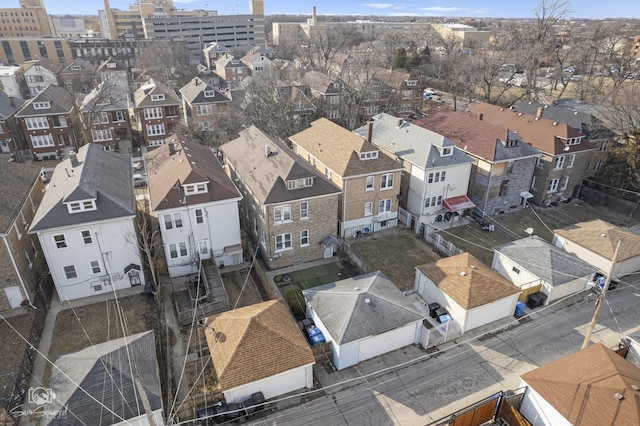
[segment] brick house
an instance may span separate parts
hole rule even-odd
[[[215,62],[215,72],[221,77],[226,80],[227,84],[231,87],[235,87],[245,79],[251,75],[251,70],[247,65],[233,55],[227,53],[218,58]]]
[[[0,197],[2,201],[0,208],[0,262],[0,286],[3,290],[0,294],[0,312],[19,308],[24,300],[31,304],[34,299],[38,280],[41,274],[46,274],[46,263],[37,237],[27,234],[28,228],[43,197],[44,187],[40,178],[40,168],[12,162],[2,161],[0,165],[0,178],[3,184],[0,190]]]
[[[524,142],[530,144],[541,153],[536,165],[529,192],[534,196],[529,201],[537,205],[544,205],[578,196],[582,182],[588,175],[592,156],[597,147],[581,131],[564,123],[530,115],[510,109],[483,103],[474,102],[467,107],[469,111],[473,113],[481,120],[505,127],[517,133]]]
[[[199,77],[195,77],[179,90],[182,98],[182,106],[185,125],[196,127],[201,131],[209,131],[214,130],[217,116],[223,109],[228,108],[231,101],[230,97],[218,90],[216,86],[207,83]]]
[[[529,191],[535,168],[540,152],[522,140],[519,134],[501,126],[478,120],[471,116],[434,108],[428,111],[426,116],[414,121],[413,124],[423,127],[449,138],[458,147],[474,159],[471,173],[468,194],[475,205],[487,215],[497,214],[526,207],[528,198],[533,198]]]
[[[0,154],[13,154],[16,150],[21,149],[22,136],[15,115],[16,112],[25,101],[23,99],[9,96],[2,92],[0,92]]]
[[[271,72],[271,59],[267,56],[258,52],[254,51],[250,51],[240,59],[250,70],[251,75],[256,75],[261,73],[270,74]]]
[[[71,96],[66,90],[54,85],[50,85],[45,90],[35,97],[25,102],[15,115],[25,136],[27,145],[34,158],[39,160],[51,158],[62,158],[65,146],[78,146],[73,128],[72,115],[74,111],[74,102]]]
[[[67,89],[73,92],[84,93],[89,93],[95,85],[95,66],[89,62],[81,58],[75,59],[61,71],[60,78]]]
[[[212,42],[203,49],[203,55],[205,64],[209,68],[215,68],[215,62],[221,57],[227,54],[231,54],[232,52],[230,48],[220,43],[216,42]]]
[[[329,75],[316,71],[309,71],[296,83],[299,85],[304,85],[308,87],[312,96],[319,101],[320,106],[322,110],[322,116],[339,124],[341,118],[340,105],[341,96],[340,83],[332,79]]]
[[[364,138],[324,118],[311,122],[312,127],[289,137],[293,150],[297,155],[311,164],[343,191],[340,197],[338,216],[339,220],[339,236],[344,237],[351,237],[397,226],[398,206],[402,166],[395,160]]]
[[[85,97],[80,105],[80,117],[83,122],[83,128],[87,133],[86,137],[91,139],[85,142],[92,142],[104,146],[106,150],[122,151],[127,152],[131,148],[132,132],[128,109],[129,105],[128,93],[121,90],[119,86],[105,87],[105,83],[101,83]]]
[[[271,138],[254,126],[240,132],[240,137],[221,146],[227,172],[239,188],[243,196],[240,219],[245,230],[255,244],[260,247],[262,258],[270,270],[333,256],[337,243],[335,236],[338,222],[338,198],[340,190],[315,169],[300,159],[284,144]]]
[[[147,84],[143,85],[134,92],[134,108],[145,145],[149,147],[158,146],[164,144],[167,135],[175,132],[175,128],[181,119],[180,114],[181,101],[174,91],[162,83],[157,82],[153,79],[149,79]]]

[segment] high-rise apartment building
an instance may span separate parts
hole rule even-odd
[[[19,0],[20,7],[16,8],[4,8],[0,9],[0,38],[9,37],[42,36],[49,36],[54,35],[53,30],[53,26],[45,8],[42,0]]]

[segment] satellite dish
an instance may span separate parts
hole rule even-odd
[[[534,230],[533,228],[529,227],[525,229],[525,232],[531,236],[533,234]]]

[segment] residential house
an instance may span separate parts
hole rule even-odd
[[[264,46],[256,45],[258,46],[254,46],[249,50],[248,54],[249,53],[259,54],[265,56],[269,59],[272,60],[276,59],[276,54],[274,49],[268,46]]]
[[[333,256],[337,243],[335,238],[338,220],[338,197],[341,191],[320,173],[298,158],[284,144],[269,137],[254,125],[240,132],[240,137],[221,146],[227,173],[236,182],[243,195],[241,210],[241,220],[244,229],[255,244],[268,268],[274,269]]]
[[[81,350],[61,355],[55,362],[48,388],[54,398],[44,406],[49,413],[60,413],[44,417],[48,426],[68,426],[76,424],[112,425],[127,424],[143,425],[154,424],[159,426],[164,425],[162,395],[159,367],[156,355],[156,343],[153,330],[94,344]]]
[[[15,115],[26,138],[27,146],[34,158],[39,160],[53,158],[62,158],[65,147],[78,146],[73,128],[72,115],[74,111],[74,101],[71,95],[64,89],[54,85],[50,85],[42,92],[22,105]]]
[[[22,66],[21,77],[26,85],[24,95],[29,98],[33,98],[41,93],[50,85],[57,85],[58,83],[56,74],[36,60],[25,62]]]
[[[95,73],[96,67],[89,62],[80,58],[75,59],[60,72],[60,77],[67,89],[74,93],[89,93],[94,87],[96,83],[95,78],[96,77]]]
[[[0,91],[6,94],[6,95],[21,98],[26,98],[26,96],[23,92],[20,79],[19,79],[21,67],[18,65],[0,65]]]
[[[596,149],[592,154],[591,161],[587,168],[589,177],[596,173],[606,161],[610,149],[615,146],[618,136],[610,127],[611,125],[606,108],[601,105],[588,102],[565,98],[554,101],[553,105],[546,105],[531,101],[521,101],[513,106],[514,110],[538,117],[542,117],[568,125],[573,128],[580,130],[590,142],[596,144]]]
[[[147,169],[150,204],[151,210],[158,218],[170,277],[181,276],[197,272],[199,268],[199,260],[214,259],[218,267],[240,264],[243,260],[238,205],[242,198],[240,194],[209,147],[180,137],[176,135],[170,135],[164,145],[145,154],[145,162]]]
[[[197,76],[199,78],[209,85],[220,90],[225,90],[226,83],[222,78],[209,68],[199,63],[196,67],[198,73]]]
[[[130,84],[129,79],[129,69],[126,65],[110,56],[109,58],[102,62],[96,69],[95,73],[99,77],[100,81],[107,85],[116,87],[121,91],[125,93],[129,91]]]
[[[467,196],[469,181],[473,159],[462,150],[458,149],[452,141],[445,136],[384,113],[375,116],[364,126],[354,131],[390,158],[397,159],[397,165],[402,167],[402,179],[399,184],[401,204],[409,213],[405,224],[418,233],[424,234],[425,226],[437,222],[453,220],[457,215],[474,206]]]
[[[640,271],[640,234],[635,233],[630,230],[616,226],[603,220],[597,220],[577,223],[564,228],[554,230],[552,243],[558,247],[592,265],[605,274],[610,274],[618,241],[620,245],[613,271],[613,276],[623,276]]]
[[[306,85],[310,90],[311,95],[318,100],[322,110],[322,116],[339,124],[341,116],[340,112],[341,86],[339,82],[334,81],[329,75],[313,70],[306,73],[296,84],[301,85]]]
[[[0,312],[18,308],[25,302],[30,305],[34,302],[38,280],[42,274],[46,274],[46,266],[39,241],[34,236],[28,235],[27,231],[42,200],[44,191],[44,186],[40,178],[40,168],[28,165],[5,161],[0,161],[0,178],[3,184],[0,188],[0,239],[0,262],[3,266],[0,270],[0,286],[3,290],[0,294]]]
[[[134,196],[130,156],[107,152],[99,145],[90,143],[81,147],[76,154],[57,164],[43,199],[29,228],[29,234],[36,234],[42,247],[52,278],[61,301],[72,300],[97,294],[108,293],[145,283],[135,224],[136,208]]]
[[[243,80],[251,75],[251,70],[247,65],[234,56],[227,53],[218,58],[215,62],[215,71],[220,77],[224,78],[230,87],[234,87],[243,81]]]
[[[218,386],[222,392],[227,403],[239,403],[257,392],[262,392],[265,398],[269,399],[302,389],[313,387],[313,367],[315,359],[310,347],[283,302],[276,300],[272,300],[232,310],[207,318],[204,330]]]
[[[174,133],[177,125],[180,121],[180,110],[181,101],[173,90],[163,84],[158,82],[153,79],[149,79],[148,83],[136,90],[134,94],[134,109],[136,113],[139,125],[139,129],[142,133],[145,144],[148,147],[158,146],[164,144],[167,135]]]
[[[425,84],[416,73],[397,69],[395,70],[381,69],[376,71],[376,77],[383,82],[390,94],[392,108],[389,108],[394,115],[406,117],[412,116],[418,114],[422,109]]]
[[[577,425],[588,426],[611,425],[633,425],[640,424],[640,410],[637,403],[638,385],[640,381],[640,369],[601,343],[596,343],[588,347],[542,366],[522,375],[520,387],[526,389],[519,411],[532,426],[560,426]]]
[[[9,96],[2,92],[0,92],[0,154],[13,154],[18,150],[22,148],[22,134],[15,116],[16,111],[20,108],[25,101],[23,99]]]
[[[571,254],[566,252],[537,236],[531,236],[494,247],[494,255],[491,267],[522,290],[524,295],[529,295],[535,292],[542,292],[546,295],[545,304],[580,291],[586,288],[587,282],[594,272],[595,267]]]
[[[383,152],[368,140],[324,118],[311,122],[311,127],[288,138],[295,153],[317,169],[342,190],[338,207],[339,233],[340,237],[352,237],[397,226],[399,196],[402,167],[396,160]]]
[[[209,69],[215,68],[215,62],[221,57],[228,54],[232,55],[232,49],[218,42],[210,42],[203,50],[203,55],[204,61],[206,65]]]
[[[269,75],[271,74],[271,59],[267,55],[254,51],[250,51],[239,60],[246,65],[250,70],[250,74],[253,76],[259,75],[262,73]]]
[[[209,131],[214,130],[218,116],[224,109],[229,107],[231,100],[230,95],[223,93],[215,86],[207,83],[199,77],[195,77],[184,86],[180,90],[185,125],[197,128],[201,131]]]
[[[468,253],[462,253],[457,255],[441,259],[431,263],[417,266],[414,290],[428,303],[437,302],[440,306],[445,308],[452,317],[459,325],[463,333],[473,329],[504,318],[513,316],[521,289]]]
[[[469,197],[484,214],[491,215],[519,209],[527,207],[527,200],[534,197],[529,191],[533,175],[540,152],[522,140],[518,133],[504,127],[479,120],[466,114],[461,114],[434,108],[428,111],[425,116],[412,123],[423,127],[446,137],[462,150],[473,158],[474,162],[471,172],[468,193]]]
[[[80,107],[81,117],[83,129],[86,133],[87,142],[92,142],[102,145],[106,150],[130,153],[132,148],[132,137],[131,124],[129,116],[129,99],[128,92],[122,90],[120,86],[112,86],[101,81],[97,87],[84,97]]]
[[[423,325],[423,315],[403,293],[380,271],[374,272],[303,290],[308,316],[325,336],[326,341],[332,344],[332,361],[336,369],[341,370],[366,360],[409,345],[416,344],[420,341]]]
[[[581,131],[566,124],[541,117],[530,116],[517,111],[488,104],[475,102],[468,106],[468,110],[475,114],[481,120],[505,127],[517,133],[523,141],[530,144],[541,153],[535,169],[530,191],[534,197],[529,201],[537,205],[549,205],[550,203],[577,197],[584,178],[588,177],[588,170],[592,155],[597,148]]]

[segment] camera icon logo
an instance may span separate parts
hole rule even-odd
[[[52,389],[48,388],[40,387],[37,387],[28,389],[28,402],[38,405],[42,405],[50,403],[54,400],[56,396]]]

